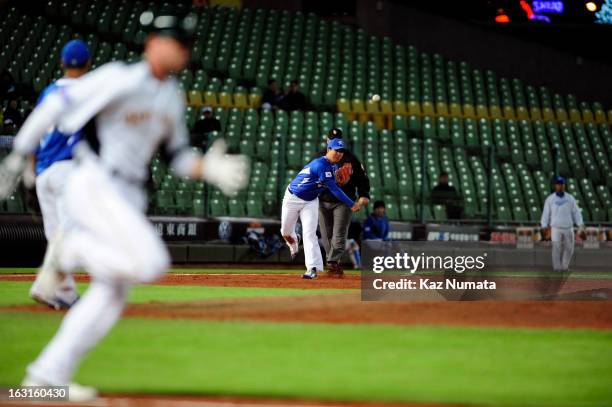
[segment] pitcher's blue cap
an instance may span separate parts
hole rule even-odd
[[[327,144],[327,148],[342,152],[346,151],[346,147],[344,141],[339,138],[335,138],[330,140]]]
[[[565,184],[566,182],[565,178],[561,176],[556,176],[554,182],[556,184]]]
[[[67,67],[71,68],[80,67],[84,66],[91,58],[91,54],[87,45],[84,41],[79,39],[75,39],[70,41],[66,43],[62,50],[61,56],[61,60],[63,64]]]

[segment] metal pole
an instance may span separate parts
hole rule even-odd
[[[495,157],[494,150],[494,146],[490,146],[488,149],[488,157],[487,180],[487,224],[490,229],[493,224],[493,181],[492,183],[493,175],[493,165]]]
[[[425,223],[425,198],[426,176],[426,168],[425,164],[426,158],[426,151],[425,138],[423,134],[421,154],[421,167],[420,169],[421,175],[420,208],[420,223],[423,224]]]

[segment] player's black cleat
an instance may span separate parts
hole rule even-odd
[[[317,271],[316,268],[312,268],[312,269],[305,272],[302,277],[304,278],[302,279],[316,279],[317,275]]]

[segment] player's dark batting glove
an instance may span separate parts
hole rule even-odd
[[[25,157],[13,151],[0,163],[0,200],[7,199],[14,191],[19,181],[27,162]]]

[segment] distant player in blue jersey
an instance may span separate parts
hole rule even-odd
[[[304,249],[306,268],[303,278],[308,279],[315,279],[318,272],[323,271],[323,261],[316,233],[318,222],[318,197],[320,193],[327,189],[338,199],[356,212],[360,209],[360,205],[348,197],[336,183],[335,172],[337,168],[336,163],[340,161],[346,149],[342,139],[333,139],[328,142],[326,155],[313,160],[300,171],[287,188],[282,204],[281,227],[281,233],[290,249],[292,258],[298,253],[298,243],[295,228],[298,218],[302,221],[302,237]]]
[[[32,162],[36,176],[36,190],[43,218],[45,235],[48,243],[42,268],[55,268],[54,253],[57,242],[61,238],[59,228],[62,221],[62,212],[61,197],[68,178],[73,169],[72,156],[73,147],[80,141],[82,136],[81,131],[71,134],[65,134],[55,127],[43,137],[36,152],[32,157]],[[43,90],[40,95],[37,104],[54,92],[62,92],[62,88],[69,86],[78,78],[89,71],[91,64],[91,55],[86,43],[78,39],[68,42],[64,47],[61,54],[61,64],[64,72],[64,76]],[[30,296],[37,301],[58,309],[70,307],[78,298],[76,288],[72,274],[65,274],[56,291],[55,299],[41,298],[38,277],[30,291]]]

